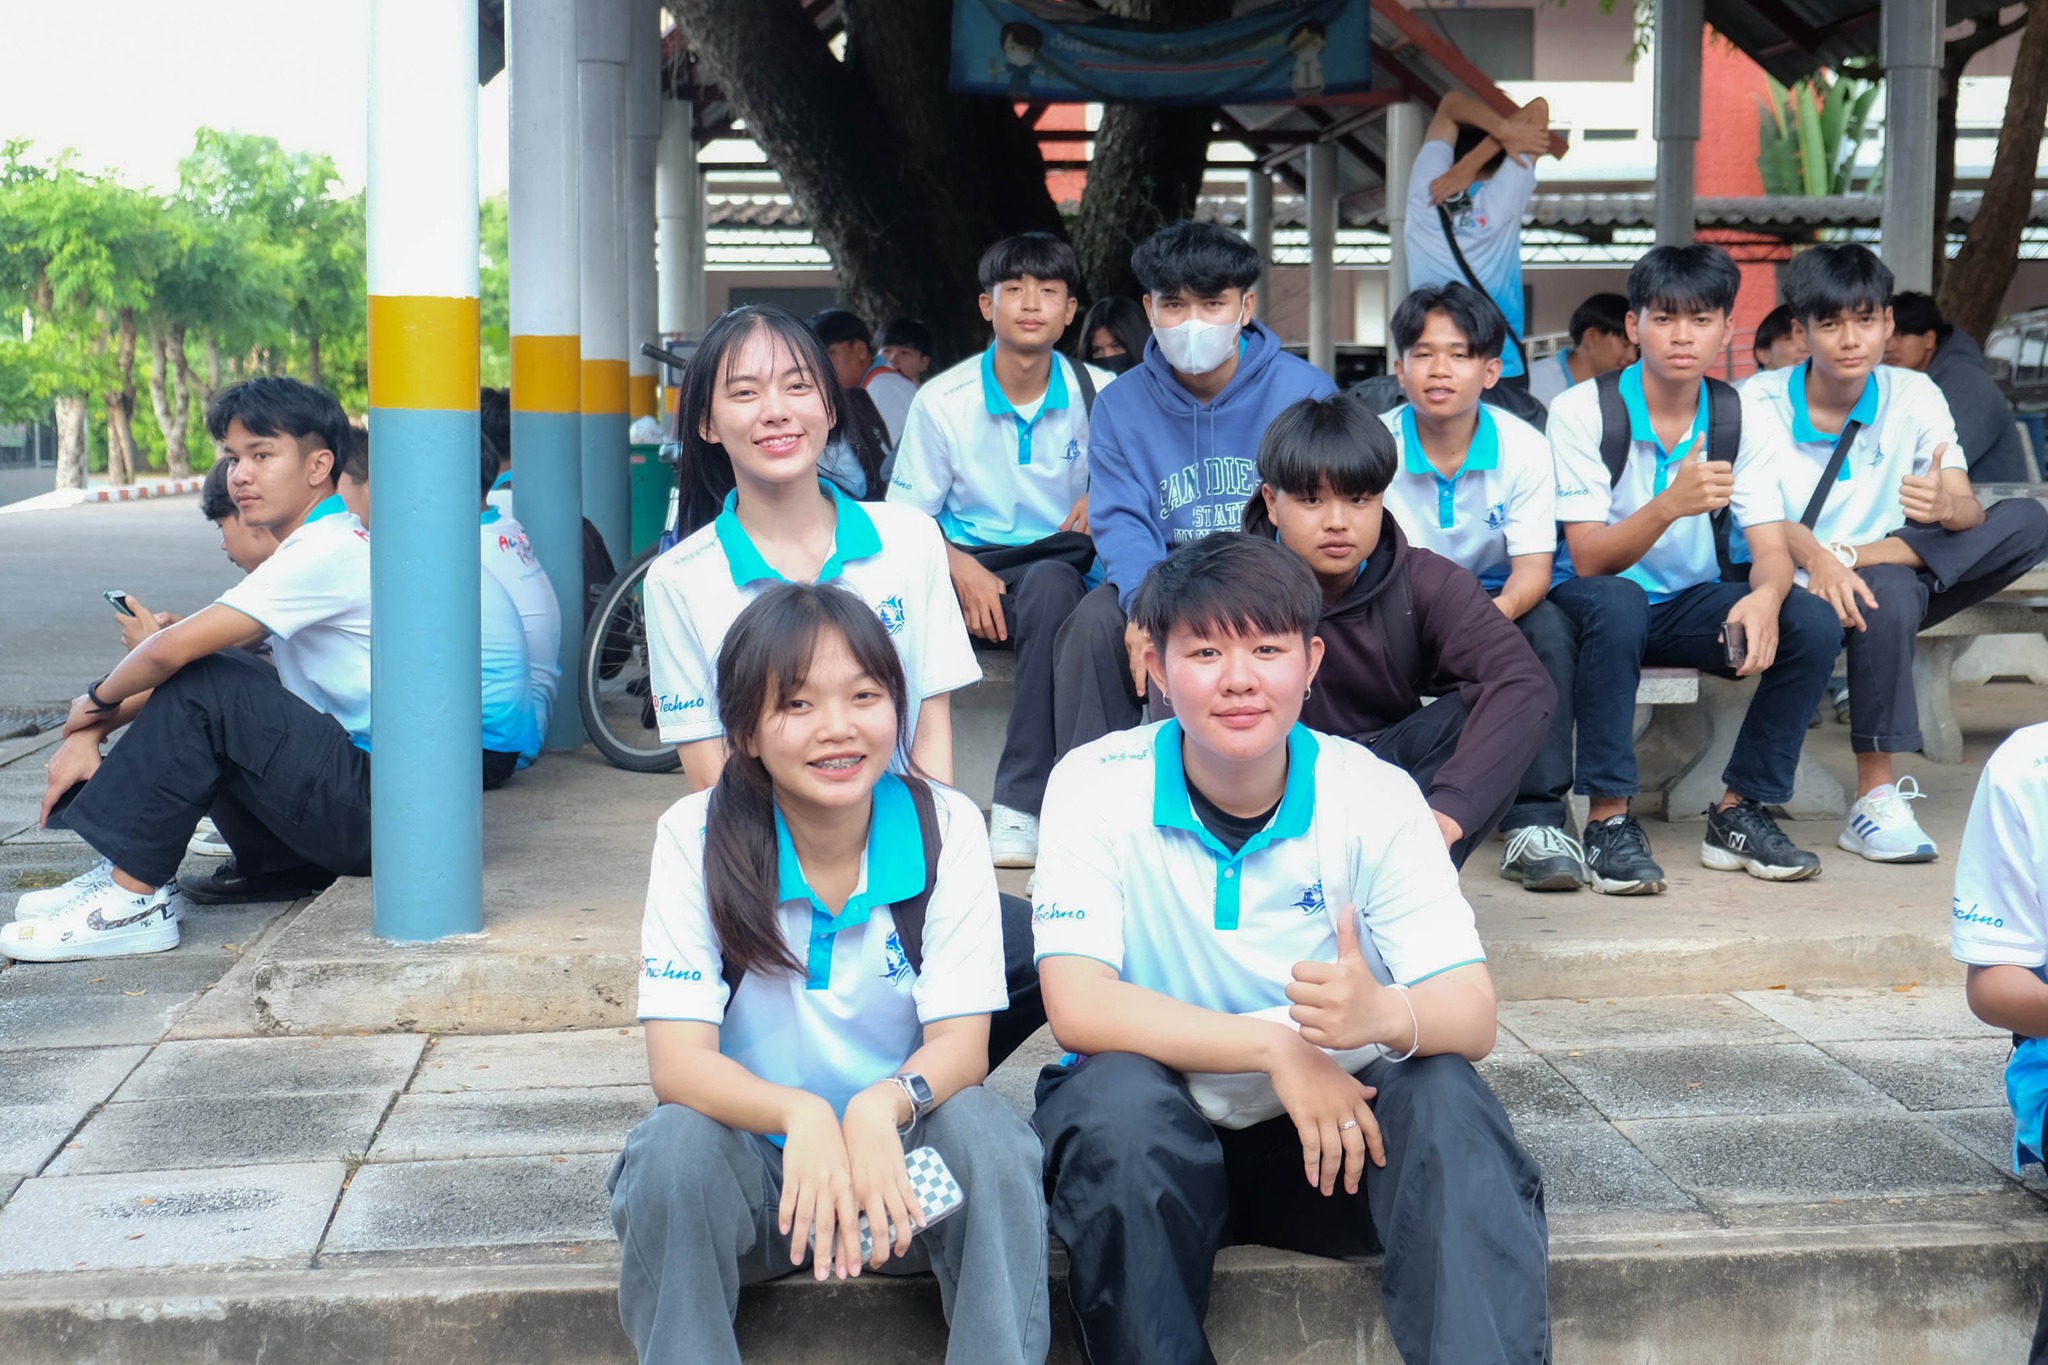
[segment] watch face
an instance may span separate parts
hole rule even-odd
[[[933,1094],[929,1085],[921,1075],[907,1073],[901,1078],[905,1083],[917,1111],[921,1114],[929,1110],[933,1105]]]

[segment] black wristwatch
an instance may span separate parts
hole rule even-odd
[[[907,1133],[917,1120],[929,1114],[936,1106],[932,1091],[926,1080],[920,1074],[907,1072],[895,1075],[892,1079],[904,1092],[911,1102],[912,1114],[910,1121],[899,1127],[899,1136]]]
[[[119,702],[108,702],[99,697],[96,688],[107,680],[108,675],[104,675],[96,680],[85,689],[85,695],[94,709],[100,712],[110,712],[118,709]]]

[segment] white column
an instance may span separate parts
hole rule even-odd
[[[640,343],[657,340],[657,291],[655,265],[655,179],[660,120],[659,58],[660,54],[660,0],[629,0],[628,58],[625,75],[627,174],[623,195],[629,371],[629,415],[634,419],[658,414],[655,362],[639,353]]]
[[[1934,204],[1937,114],[1942,56],[1942,7],[1934,0],[1884,0],[1881,60],[1885,69],[1884,179],[1880,250],[1900,290],[1928,291],[1931,287],[1936,244],[1945,242],[1947,206]]]
[[[584,514],[599,530],[615,564],[623,565],[629,558],[630,488],[626,442],[628,384],[625,249],[622,214],[625,150],[624,73],[630,0],[580,0],[578,7],[579,172],[581,193],[580,296],[582,387],[582,485]]]
[[[516,470],[515,508],[556,596],[563,622],[580,622],[583,610],[582,547],[580,300],[576,0],[508,0],[506,28],[510,149],[509,206],[512,436]],[[545,739],[550,749],[575,749],[584,739],[579,708],[580,630],[562,631],[561,676]]]
[[[1655,181],[1655,239],[1658,244],[1688,245],[1693,239],[1695,217],[1694,156],[1701,129],[1701,71],[1704,25],[1703,0],[1655,0],[1653,133],[1658,147]]]
[[[658,250],[660,281],[660,330],[666,334],[700,337],[708,323],[705,280],[705,187],[693,135],[694,107],[687,101],[667,100],[662,103],[657,176]]]
[[[1246,222],[1248,239],[1260,256],[1260,277],[1256,287],[1262,304],[1266,301],[1267,286],[1271,276],[1273,245],[1273,176],[1254,167],[1246,173]]]
[[[1386,316],[1409,291],[1405,243],[1407,224],[1407,205],[1414,159],[1420,151],[1429,115],[1423,105],[1410,101],[1390,106],[1386,115],[1385,147],[1386,214],[1389,237],[1389,262],[1386,278]]]
[[[1336,144],[1319,141],[1308,148],[1308,229],[1310,250],[1308,362],[1334,376],[1335,370],[1334,314],[1334,256],[1338,210],[1338,169]]]

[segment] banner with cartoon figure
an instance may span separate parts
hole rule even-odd
[[[1371,89],[1370,18],[1368,0],[1320,0],[1272,5],[1230,20],[1180,29],[1142,25],[1060,0],[954,0],[950,86],[955,92],[997,95],[1021,102],[1087,102],[1168,104],[1262,104],[1310,101]]]

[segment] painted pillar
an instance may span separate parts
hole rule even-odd
[[[517,473],[514,508],[554,589],[563,622],[560,682],[545,741],[550,750],[574,749],[583,743],[579,695],[583,611],[579,231],[576,0],[508,0],[507,51],[510,140],[509,203],[512,439]]]
[[[1386,118],[1386,210],[1389,238],[1389,261],[1386,286],[1386,315],[1390,318],[1393,310],[1410,290],[1405,245],[1408,197],[1414,160],[1421,150],[1430,113],[1419,103],[1409,101],[1389,106]]]
[[[1934,254],[1938,243],[1945,244],[1947,205],[1934,204],[1937,110],[1942,61],[1943,8],[1933,0],[1884,0],[1880,57],[1885,70],[1884,159],[1881,253],[1900,290],[1925,292],[1932,288]]]
[[[660,120],[660,0],[628,0],[628,57],[625,69],[626,178],[623,197],[628,335],[628,413],[631,418],[660,415],[655,362],[639,353],[640,343],[657,340],[655,182]]]
[[[1655,0],[1653,133],[1657,144],[1654,221],[1656,244],[1685,245],[1694,240],[1695,208],[1694,157],[1701,130],[1701,72],[1704,26],[1703,0]]]
[[[1267,290],[1271,274],[1273,247],[1273,176],[1254,168],[1246,173],[1246,222],[1248,239],[1260,256],[1260,276],[1256,286],[1262,307],[1267,301]]]
[[[660,288],[658,324],[662,334],[700,338],[708,324],[705,270],[705,190],[693,134],[694,106],[686,101],[666,100],[662,102],[656,186]]]
[[[1338,209],[1338,181],[1337,148],[1332,142],[1318,142],[1309,147],[1307,185],[1308,232],[1310,249],[1308,362],[1335,376],[1334,301],[1334,255]]]
[[[623,206],[626,155],[624,82],[631,0],[579,0],[577,7],[577,55],[580,141],[578,167],[581,198],[580,276],[582,512],[598,529],[615,564],[623,567],[629,557],[630,513],[627,324]]]
[[[421,940],[481,930],[481,697],[480,626],[478,348],[477,0],[422,5],[412,0],[372,0],[367,158],[369,399],[377,475],[372,480],[373,675],[375,759],[373,765],[374,931],[385,938]]]

